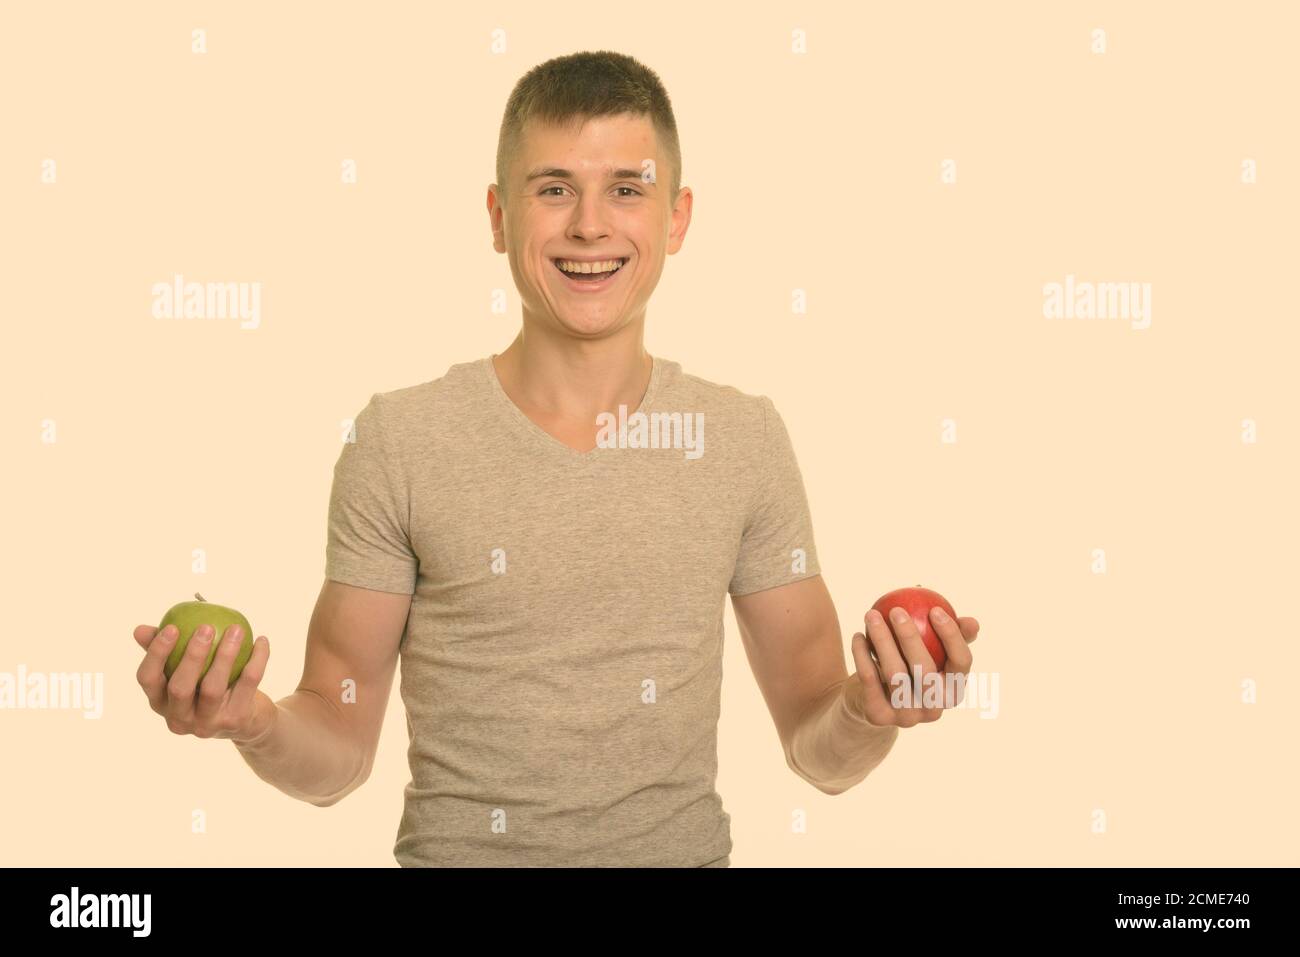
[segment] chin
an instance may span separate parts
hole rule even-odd
[[[613,331],[622,325],[616,322],[582,323],[577,323],[561,319],[560,323],[563,328],[575,336],[591,338],[596,338]]]
[[[625,324],[624,318],[620,313],[609,316],[599,314],[586,317],[579,315],[556,313],[556,319],[558,324],[571,333],[575,335],[594,337],[616,330]]]

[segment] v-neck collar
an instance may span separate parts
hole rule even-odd
[[[491,354],[480,362],[497,403],[515,425],[517,430],[529,435],[534,442],[554,454],[558,454],[574,462],[590,461],[610,450],[596,446],[584,453],[574,449],[552,435],[527,416],[509,396],[501,383],[493,362],[496,354]],[[630,415],[647,410],[657,391],[663,366],[663,361],[651,354],[652,368],[649,383],[640,403]]]

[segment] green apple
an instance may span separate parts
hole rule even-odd
[[[178,639],[164,666],[165,675],[170,678],[184,655],[188,642],[200,625],[207,624],[215,630],[211,646],[199,677],[200,682],[211,666],[227,627],[232,624],[239,624],[242,635],[241,646],[233,664],[227,687],[233,686],[251,655],[254,644],[253,630],[244,615],[231,608],[208,602],[197,592],[194,601],[182,602],[172,607],[164,616],[159,626],[159,631],[169,625],[176,626]]]

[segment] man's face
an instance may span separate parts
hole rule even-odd
[[[582,338],[600,338],[644,319],[646,305],[662,271],[664,256],[679,250],[690,220],[690,189],[681,189],[680,202],[669,196],[672,172],[657,145],[653,124],[647,116],[623,115],[590,118],[562,127],[527,124],[512,165],[503,206],[496,184],[489,187],[488,204],[494,235],[494,249],[507,253],[527,322],[541,323],[559,333]],[[621,263],[606,279],[572,278],[559,265],[575,261],[601,260],[600,270]],[[654,182],[646,182],[643,173],[653,162]]]

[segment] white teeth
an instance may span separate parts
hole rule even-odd
[[[577,262],[559,259],[554,261],[562,271],[582,273],[603,272],[619,269],[625,260],[619,259],[610,260],[599,262]]]

